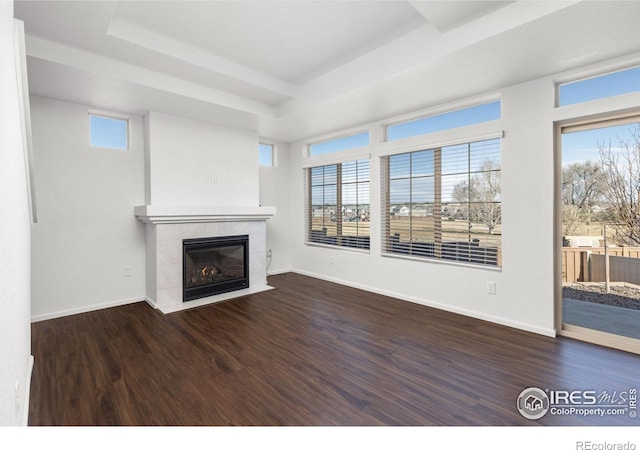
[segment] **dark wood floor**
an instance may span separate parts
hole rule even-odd
[[[35,361],[30,402],[29,425],[534,425],[639,425],[627,416],[600,417],[556,416],[548,415],[534,422],[521,417],[516,408],[516,398],[525,387],[622,391],[639,385],[640,357],[568,339],[547,338],[295,274],[285,274],[268,278],[274,290],[165,316],[141,303],[32,324],[33,353]]]

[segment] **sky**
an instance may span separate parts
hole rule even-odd
[[[264,144],[260,143],[259,146],[259,165],[264,166],[273,166],[273,156],[274,147],[269,144]]]
[[[390,200],[391,204],[406,203],[430,203],[435,201],[434,150],[424,150],[415,152],[395,155],[390,156],[390,181],[391,191]],[[449,202],[456,201],[453,195],[456,186],[462,183],[469,183],[470,178],[482,177],[483,165],[487,160],[495,162],[495,167],[500,167],[500,138],[442,147],[442,202]]]
[[[370,165],[368,160],[360,160],[356,161],[352,161],[342,164],[342,205],[369,205],[370,201],[369,179],[370,175]],[[331,204],[336,204],[337,198],[337,189],[336,185],[337,177],[337,164],[311,168],[312,198],[312,205]]]
[[[612,73],[575,82],[563,84],[559,87],[559,105],[563,106],[627,93],[640,91],[640,67],[629,69]]]
[[[112,148],[116,149],[125,150],[128,148],[128,120],[107,117],[91,114],[90,117],[90,142],[91,146],[98,147]]]
[[[353,148],[361,147],[369,145],[370,141],[369,136],[369,131],[345,137],[327,141],[310,144],[310,156],[317,156]]]
[[[562,134],[562,162],[563,166],[573,163],[589,161],[600,161],[599,145],[604,145],[608,147],[610,142],[612,148],[619,148],[619,143],[621,139],[631,142],[631,135],[629,130],[640,126],[640,122],[636,124],[629,124],[610,127],[599,128],[591,130]]]
[[[496,102],[487,103],[446,113],[389,126],[387,130],[387,138],[389,141],[455,128],[488,121],[500,119],[501,115],[501,101],[494,101]]]
[[[446,113],[389,126],[387,130],[387,140],[390,141],[469,125],[499,119],[500,115],[500,100]],[[361,133],[333,140],[310,144],[310,156],[322,155],[352,148],[366,146],[370,144],[369,132]]]
[[[575,82],[564,84],[559,87],[559,105],[561,106],[604,98],[627,93],[640,91],[640,67],[629,69]],[[613,148],[617,148],[621,139],[626,140],[630,139],[629,129],[639,125],[630,124],[611,127],[604,127],[591,130],[562,134],[562,165],[578,162],[593,161],[600,161],[599,146],[604,145],[608,146],[610,142]]]

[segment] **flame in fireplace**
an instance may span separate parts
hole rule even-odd
[[[223,277],[220,268],[214,265],[207,265],[196,269],[192,272],[190,277],[191,285],[198,285],[212,283],[219,281]]]

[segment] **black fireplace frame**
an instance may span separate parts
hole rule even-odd
[[[235,236],[211,237],[183,240],[183,258],[182,262],[183,270],[183,302],[190,301],[219,294],[248,288],[250,267],[249,260],[249,235],[237,235]],[[244,252],[244,277],[202,286],[187,288],[186,260],[188,251],[201,248],[212,248],[230,246],[233,245],[242,245]]]

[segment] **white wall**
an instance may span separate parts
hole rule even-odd
[[[275,166],[259,166],[259,173],[260,181],[259,186],[260,206],[275,206],[277,213],[267,221],[267,250],[271,249],[272,255],[271,261],[267,258],[268,269],[267,274],[274,274],[291,271],[292,265],[291,259],[292,239],[290,227],[290,213],[289,202],[290,198],[289,161],[289,145],[282,143],[273,143],[275,150]]]
[[[551,330],[555,328],[554,313],[554,254],[555,250],[554,229],[554,129],[552,118],[554,103],[554,84],[550,77],[503,89],[502,94],[502,112],[505,134],[502,153],[503,235],[503,267],[501,280],[498,285],[498,297],[502,298],[500,308],[493,314],[499,314],[507,320],[525,324],[531,327]]]
[[[130,116],[131,144],[127,151],[89,147],[88,106],[32,96],[32,114],[36,186],[40,219],[33,229],[32,245],[33,295],[32,319],[39,320],[143,300],[147,292],[145,261],[145,227],[133,214],[134,206],[145,204],[166,205],[256,206],[259,202],[259,176],[257,156],[258,134],[153,112],[144,117]],[[275,230],[273,246],[276,259],[286,267],[290,267],[279,232]],[[287,178],[275,180],[281,190]],[[124,277],[125,268],[130,268],[132,276]]]
[[[145,295],[145,242],[144,225],[136,219],[133,212],[134,206],[144,204],[144,150],[143,117],[130,116],[130,149],[126,151],[89,147],[88,106],[31,96],[35,175],[39,220],[33,228],[32,249],[32,313],[34,320],[38,320],[142,300]],[[124,267],[130,267],[131,276],[124,277]]]
[[[0,5],[0,100],[0,183],[0,408],[0,425],[17,425],[26,424],[26,417],[31,362],[30,351],[30,223],[21,130],[18,90],[16,80],[13,33],[13,2],[2,1]]]
[[[258,141],[257,134],[236,129],[159,113],[151,112],[145,118],[148,131],[148,157],[149,195],[146,204],[177,206],[259,206],[259,179],[257,153]]]
[[[300,212],[291,216],[293,253],[292,260],[295,271],[487,320],[547,335],[554,335],[554,249],[553,245],[554,161],[552,110],[553,106],[553,82],[549,79],[541,79],[504,89],[500,92],[502,100],[502,120],[490,123],[408,140],[412,144],[428,148],[436,142],[447,142],[461,132],[470,136],[505,131],[502,146],[503,232],[503,270],[381,257],[380,252],[380,153],[405,144],[399,141],[395,143],[381,143],[382,129],[379,123],[370,125],[375,137],[371,146],[371,230],[372,240],[370,253],[308,246],[303,243],[303,192],[301,172],[303,143],[292,144],[290,153],[291,210]],[[496,295],[487,294],[487,281],[496,282]]]
[[[373,143],[365,150],[371,153],[371,252],[365,252],[304,245],[303,210],[304,206],[302,168],[310,162],[303,156],[304,142],[291,143],[288,155],[290,190],[289,240],[292,245],[292,267],[294,271],[318,277],[534,332],[552,336],[556,333],[555,301],[560,243],[557,239],[558,219],[554,212],[558,192],[554,184],[558,170],[554,146],[554,127],[556,123],[606,114],[637,110],[640,100],[640,92],[562,107],[554,106],[555,84],[637,65],[640,61],[640,55],[636,54],[508,87],[487,95],[500,95],[502,103],[502,120],[389,143],[384,143],[384,122],[369,124]],[[379,179],[381,154],[406,146],[406,150],[424,148],[458,139],[463,135],[471,136],[504,131],[502,143],[502,266],[500,270],[432,262],[412,261],[381,256],[380,219],[380,190]],[[496,295],[487,294],[487,281],[496,282]],[[425,110],[425,114],[437,112],[438,106]],[[338,154],[326,158],[340,158]]]

